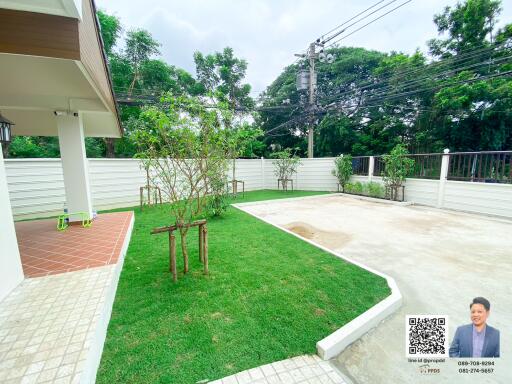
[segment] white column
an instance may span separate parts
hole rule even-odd
[[[369,182],[372,182],[373,178],[374,168],[375,159],[374,156],[370,156],[369,159],[368,179]]]
[[[0,143],[0,243],[1,247],[0,258],[0,301],[2,301],[24,278],[20,257],[12,212],[7,185],[3,156]]]
[[[59,140],[66,196],[66,205],[69,213],[82,212],[86,212],[91,219],[92,217],[92,204],[88,168],[88,164],[86,156],[83,126],[82,118],[79,113],[77,116],[71,115],[57,116],[57,121]],[[81,220],[80,216],[75,216],[70,217],[70,221],[76,221]]]
[[[442,208],[444,204],[445,185],[447,180],[449,165],[449,149],[445,149],[444,151],[444,155],[442,156],[442,160],[440,174],[440,178],[438,191],[438,195],[437,208]]]

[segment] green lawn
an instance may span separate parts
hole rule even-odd
[[[210,275],[203,275],[197,249],[197,229],[189,233],[190,271],[185,277],[182,272],[181,252],[178,245],[178,283],[172,283],[168,262],[168,239],[165,234],[150,235],[150,229],[171,223],[166,206],[146,209],[142,212],[135,208],[135,225],[118,288],[98,376],[97,383],[193,383],[205,379],[213,380],[256,366],[298,355],[315,353],[315,343],[334,331],[390,294],[385,280],[339,259],[305,242],[232,207],[222,218],[208,219]],[[256,191],[247,193],[245,198],[238,197],[235,202],[241,202],[311,195],[315,192]]]

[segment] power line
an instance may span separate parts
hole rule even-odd
[[[368,11],[372,9],[386,0],[381,0],[350,18],[321,36],[317,41],[321,40],[327,35],[335,31]],[[323,44],[328,41],[342,33],[348,28],[353,25],[363,20],[376,12],[381,9],[386,7],[394,2],[398,0],[392,0],[387,4],[375,11],[369,14],[349,26],[348,26],[341,31],[332,36],[330,36],[328,40],[324,40]],[[303,50],[298,56],[299,56],[291,65],[295,64],[302,59],[301,58],[307,54],[308,50]]]
[[[321,35],[320,39],[323,39],[323,37],[333,32],[349,22],[373,8],[379,4],[385,1],[386,0],[381,0],[371,6],[363,11],[362,11],[344,22],[341,24],[332,29],[326,33],[322,35]]]
[[[431,90],[442,89],[458,85],[466,84],[498,77],[505,77],[512,74],[512,70],[508,71],[491,75],[487,75],[459,81],[448,84],[439,85],[428,88],[421,89],[417,90],[413,90],[405,92],[384,97],[382,97],[379,95],[373,97],[369,97],[366,101],[387,100],[396,98],[410,95]]]
[[[334,102],[339,100],[346,96],[349,97],[367,90],[368,92],[375,91],[380,91],[380,93],[392,87],[389,83],[390,80],[398,77],[403,78],[415,74],[416,78],[407,82],[403,82],[399,85],[401,88],[408,87],[414,84],[422,82],[434,77],[442,77],[459,71],[482,66],[489,64],[485,61],[470,65],[464,65],[462,63],[472,59],[475,60],[493,50],[502,46],[501,44],[494,47],[469,51],[465,54],[458,58],[445,59],[440,62],[435,62],[427,66],[397,73],[393,73],[376,81],[365,81],[353,84],[354,89],[335,93],[319,99],[324,102]],[[510,58],[508,56],[495,59],[493,65]],[[448,70],[441,72],[436,72],[451,64],[456,64]],[[293,104],[285,106],[278,106],[281,108],[289,108],[299,106],[301,104]],[[353,78],[348,83],[352,84]],[[390,68],[391,71],[396,68]],[[503,52],[501,50],[496,52]]]
[[[368,93],[374,97],[382,96],[389,93],[392,93],[394,85],[389,85],[385,87],[378,89],[368,91]],[[430,80],[428,75],[426,77],[411,81],[400,84],[400,88],[402,88],[402,91],[418,84],[420,84],[425,81]],[[461,70],[466,69],[482,67],[487,65],[487,63],[481,63],[475,64],[461,68]],[[451,70],[440,74],[438,75],[446,75],[455,71]],[[332,100],[332,103],[342,99],[344,97],[340,97],[335,100]],[[501,59],[504,60],[512,58],[512,56],[509,56]],[[355,98],[357,90],[354,90],[352,94]],[[445,78],[446,81],[450,78]],[[431,80],[436,80],[435,78]],[[347,95],[350,96],[350,94]]]
[[[494,78],[507,77],[512,75],[512,70],[496,74],[477,77],[476,78],[459,81],[454,83],[437,86],[426,89],[421,89],[419,90],[406,92],[402,94],[393,95],[386,98],[370,98],[365,101],[367,102],[360,105],[354,104],[344,107],[349,108],[357,107],[361,108],[384,107],[388,107],[391,105],[381,104],[370,104],[372,103],[376,103],[395,98],[420,92],[437,89],[439,90],[457,85],[466,84],[478,81],[486,80]],[[328,106],[325,108],[312,112],[317,115],[323,115],[333,111],[342,111],[338,106]],[[274,131],[301,120],[303,116],[299,116],[275,127],[265,133]],[[512,112],[510,111],[498,111],[501,112]]]
[[[406,89],[417,84],[420,84],[428,80],[439,80],[434,77],[441,77],[452,73],[469,69],[476,69],[487,65],[489,63],[481,62],[466,66],[458,68],[449,70],[441,73],[433,74],[434,78],[431,79],[430,75],[425,76],[421,78],[408,81],[400,84],[399,87],[403,89]],[[372,96],[378,96],[383,95],[387,93],[393,89],[394,85],[388,85],[382,88],[372,89],[368,92],[377,92]],[[340,100],[345,96],[356,95],[357,92],[361,92],[361,89],[355,89],[344,94],[340,95],[335,99],[331,99],[331,103]],[[509,60],[512,56],[507,56],[499,59],[495,60],[496,63],[503,61],[509,62]],[[445,78],[446,81],[450,78]]]
[[[324,44],[330,41],[346,31],[348,29],[356,24],[357,24],[370,16],[387,7],[398,0],[393,0],[386,4],[385,4],[362,18],[358,20],[357,20],[341,30],[330,36],[326,39],[321,40],[321,44]],[[379,1],[379,2],[375,4],[366,10],[355,16],[348,21],[352,20],[361,14],[381,3],[383,1]],[[338,27],[336,29],[342,26],[347,23],[343,23],[345,24],[342,24]]]
[[[357,32],[371,24],[380,19],[400,8],[408,3],[409,3],[413,0],[408,0],[403,3],[387,12],[383,14],[372,20],[366,24],[358,28],[347,35],[344,36],[330,44],[326,47],[324,48],[327,48],[343,40]]]
[[[316,104],[316,90],[317,86],[315,66],[315,62],[318,58],[320,61],[327,60],[330,64],[335,58],[330,54],[326,55],[322,52],[326,42],[333,39],[346,31],[346,29],[358,23],[398,0],[392,0],[364,17],[355,21],[351,24],[342,30],[337,32],[322,42],[318,39],[310,44],[306,54],[296,54],[300,58],[306,58],[309,63],[309,74],[302,72],[298,73],[298,80],[297,84],[299,89],[305,89],[305,81],[308,81],[309,99],[309,109],[311,112]],[[314,125],[312,120],[309,125],[308,134],[308,148],[307,152],[309,158],[313,158],[314,147],[313,143],[314,139]],[[350,35],[403,6],[413,0],[407,0],[405,2],[359,28],[350,34]],[[381,3],[378,3],[359,14],[363,14]],[[322,51],[318,54],[316,52],[316,46],[322,47]],[[359,16],[357,15],[350,20],[356,19]],[[338,41],[343,39],[344,37],[338,40]]]
[[[450,64],[445,62],[445,61],[449,59],[445,59],[427,66],[414,69],[397,73],[392,73],[384,78],[380,78],[379,81],[367,81],[354,85],[357,89],[349,91],[338,92],[322,99],[327,101],[336,99],[340,96],[344,96],[359,91],[359,92],[367,89],[371,89],[383,85],[388,81],[398,76],[402,78],[408,77],[414,74],[421,74],[422,78],[417,78],[416,80],[424,80],[428,78],[428,76],[436,75],[435,69],[439,69]],[[455,64],[457,61],[457,65],[453,67],[448,71],[443,74],[445,74],[465,68],[459,64],[472,59],[475,59],[488,53],[489,47],[481,52],[475,53],[471,52],[467,54],[467,56],[452,60],[451,63]],[[428,73],[429,69],[433,72]],[[389,69],[393,71],[393,68]]]

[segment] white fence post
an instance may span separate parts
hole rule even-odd
[[[261,175],[262,189],[266,189],[265,180],[265,160],[263,156],[261,158]]]
[[[443,154],[442,159],[438,192],[437,208],[442,208],[444,204],[444,199],[445,185],[447,180],[449,165],[449,160],[450,156],[449,153],[449,149],[445,149],[444,152],[444,156]]]
[[[374,156],[370,156],[369,159],[368,176],[368,181],[371,182],[372,182],[373,178],[374,168],[374,163],[375,159]]]

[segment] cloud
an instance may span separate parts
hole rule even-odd
[[[338,0],[218,0],[212,1],[190,0],[147,0],[143,2],[136,0],[96,0],[98,7],[118,16],[126,29],[141,28],[148,29],[161,44],[162,58],[169,63],[195,73],[193,51],[208,53],[222,50],[226,46],[233,47],[236,55],[248,61],[247,81],[253,86],[253,95],[258,95],[279,75],[283,68],[295,60],[294,54],[305,50],[310,42],[359,12],[373,4],[376,0],[348,0],[342,2]],[[434,13],[439,13],[447,5],[454,5],[458,0],[431,0],[427,1],[414,1],[342,41],[344,45],[357,46],[388,52],[393,50],[413,53],[417,47],[426,52],[426,40],[436,36],[436,30],[432,21]],[[512,7],[504,5],[501,20],[512,20]],[[370,21],[375,15],[364,21]]]

